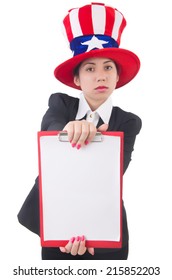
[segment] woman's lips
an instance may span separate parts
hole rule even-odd
[[[97,86],[99,87],[96,88],[94,89],[100,92],[103,92],[109,88],[105,86]]]
[[[100,86],[95,89],[107,89],[107,87],[105,86]]]

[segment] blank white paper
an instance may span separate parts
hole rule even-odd
[[[73,236],[84,235],[87,240],[96,240],[119,241],[120,237],[120,136],[113,136],[103,135],[103,142],[93,142],[79,150],[72,148],[69,142],[63,142],[59,141],[58,136],[40,136],[41,165],[42,187],[43,226],[44,232],[44,240],[68,240]]]

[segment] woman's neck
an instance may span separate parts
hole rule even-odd
[[[91,100],[87,100],[89,99],[85,97],[86,100],[89,106],[92,111],[93,112],[97,110],[106,100],[105,101],[103,100],[95,100],[97,101]]]

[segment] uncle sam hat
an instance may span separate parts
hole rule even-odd
[[[135,77],[139,70],[140,66],[140,61],[136,54],[126,49],[119,48],[120,44],[121,35],[126,25],[126,21],[122,13],[115,8],[107,6],[102,3],[92,3],[83,7],[70,9],[67,15],[64,19],[63,22],[65,34],[69,42],[70,48],[73,53],[73,57],[64,62],[55,68],[54,73],[55,77],[61,82],[70,87],[80,89],[80,87],[76,86],[74,82],[74,71],[78,65],[86,59],[93,57],[102,57],[111,59],[115,62],[119,70],[119,80],[116,86],[118,88],[123,86],[131,81]]]

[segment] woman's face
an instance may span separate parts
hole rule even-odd
[[[76,85],[81,87],[82,90],[87,101],[91,108],[95,110],[97,108],[106,101],[106,100],[112,93],[115,88],[119,78],[117,71],[117,69],[115,63],[111,59],[107,58],[89,58],[85,60],[84,60],[80,66],[79,70],[78,75],[74,77],[74,81]]]

